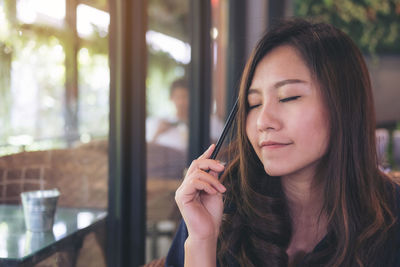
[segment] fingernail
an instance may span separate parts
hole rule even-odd
[[[221,184],[220,183],[219,187],[222,192],[225,192],[226,190],[226,188]]]

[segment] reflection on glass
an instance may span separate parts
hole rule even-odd
[[[54,235],[57,240],[66,234],[67,230],[67,227],[65,223],[61,221],[56,223],[53,226],[53,231]]]
[[[35,23],[35,22],[51,24],[53,25],[58,22],[61,26],[66,14],[66,7],[65,0],[18,0],[17,5],[17,17],[21,22],[29,24]]]
[[[8,233],[8,226],[6,223],[2,222],[1,224],[0,222],[0,236],[2,237],[0,240],[0,257],[7,257],[8,255],[7,245]]]
[[[217,28],[216,27],[212,27],[211,34],[212,39],[215,39],[213,40],[217,39],[218,35],[218,33],[219,33]]]
[[[90,212],[79,212],[77,216],[77,226],[79,229],[84,228],[90,225],[94,218],[94,214]]]
[[[55,239],[55,237],[52,231],[44,232],[36,232],[26,231],[25,236],[20,238],[21,241],[25,240],[24,246],[19,246],[20,248],[24,247],[24,253],[20,254],[21,256],[29,254],[35,251],[41,249],[44,245],[42,244],[51,244]]]
[[[25,244],[25,240],[26,234],[21,236],[18,239],[18,244],[17,246],[18,250],[18,254],[20,257],[24,255],[26,255],[24,249]]]
[[[108,32],[108,28],[110,21],[110,17],[108,13],[92,7],[83,4],[79,4],[77,8],[77,30],[80,37],[86,37],[90,36],[97,31],[100,37],[105,37]]]
[[[33,256],[37,253],[41,253],[47,249],[53,250],[49,245],[66,246],[71,242],[82,237],[73,236],[78,232],[84,234],[89,232],[99,226],[93,226],[92,230],[84,231],[77,227],[77,221],[81,225],[89,226],[94,222],[105,219],[106,212],[101,210],[96,210],[73,208],[67,208],[61,207],[57,208],[57,212],[52,231],[40,232],[33,232],[27,231],[24,219],[23,211],[21,205],[8,205],[2,204],[0,207],[0,261],[5,262],[9,260],[13,261],[25,257]],[[68,243],[62,243],[56,242],[61,240]]]

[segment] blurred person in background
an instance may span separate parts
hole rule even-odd
[[[184,78],[180,78],[173,82],[170,87],[170,99],[173,103],[175,108],[175,116],[168,118],[159,118],[148,121],[147,126],[147,132],[146,136],[147,142],[153,143],[164,146],[173,148],[182,151],[187,151],[189,128],[188,130],[189,104],[189,96],[188,81]],[[223,128],[223,123],[215,115],[211,115],[210,123],[211,135],[211,140],[216,141]]]
[[[147,125],[147,142],[154,143],[164,146],[174,148],[181,151],[186,151],[188,139],[188,117],[189,95],[186,78],[180,78],[173,82],[170,87],[170,99],[173,103],[175,108],[175,115],[169,118],[158,118],[148,122]]]

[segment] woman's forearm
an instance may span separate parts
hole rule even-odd
[[[192,240],[189,235],[185,243],[185,260],[184,267],[216,267],[216,257],[217,241],[216,239],[208,240]]]

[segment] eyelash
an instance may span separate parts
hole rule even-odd
[[[299,98],[301,97],[299,96],[293,96],[291,97],[290,97],[279,100],[279,102],[283,103],[298,99]],[[249,108],[250,110],[256,108],[260,106],[262,104],[256,104],[258,105],[249,106]]]
[[[256,104],[258,105],[249,106],[249,110],[256,108],[259,106],[261,106],[261,104]]]
[[[301,97],[299,96],[293,96],[291,97],[286,98],[279,100],[279,101],[283,103],[298,99],[299,98]]]

